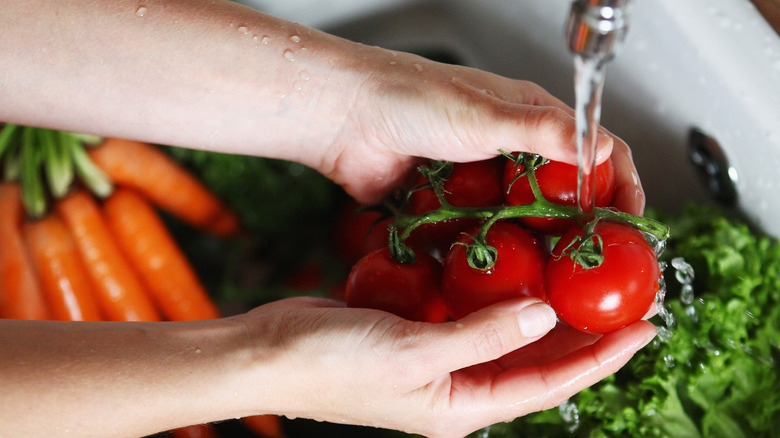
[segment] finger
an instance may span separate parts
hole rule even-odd
[[[538,86],[527,82],[518,87],[518,92],[510,98],[480,89],[465,81],[453,79],[453,85],[468,97],[469,108],[483,106],[488,110],[476,112],[483,117],[478,117],[471,123],[462,125],[468,132],[461,132],[458,138],[469,138],[477,146],[491,148],[490,152],[499,148],[515,151],[535,153],[553,160],[576,164],[577,160],[576,142],[577,130],[573,110]],[[597,156],[603,160],[610,154],[613,138],[600,131],[597,137]],[[461,119],[455,115],[454,120]]]
[[[493,396],[501,399],[515,410],[511,415],[515,416],[555,407],[575,394],[619,370],[636,352],[653,339],[656,333],[655,327],[650,322],[640,321],[622,329],[605,335],[596,343],[576,351],[552,363],[541,366],[517,368],[507,371],[497,378],[493,385]],[[517,400],[519,394],[531,395],[523,400]]]
[[[306,308],[335,308],[346,307],[346,304],[342,301],[320,297],[300,296],[273,301],[256,308],[264,311],[271,310],[297,309]]]
[[[501,303],[482,309],[454,322],[431,325],[429,333],[435,340],[421,344],[423,351],[416,351],[418,359],[430,364],[427,368],[435,376],[493,360],[539,339],[546,334],[555,326],[557,319],[554,311],[546,304],[535,298],[520,298]],[[435,351],[424,351],[432,345],[439,346]]]
[[[586,346],[591,345],[599,339],[601,335],[582,332],[559,320],[555,328],[542,338],[533,343],[499,358],[496,363],[504,369],[533,366],[541,366],[550,363]]]
[[[633,160],[631,151],[627,144],[616,137],[612,152],[612,158],[616,173],[615,172],[616,191],[613,203],[617,209],[635,215],[642,215],[645,207],[645,194],[635,166]]]

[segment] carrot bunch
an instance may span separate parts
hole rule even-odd
[[[85,147],[75,134],[6,125],[0,132],[0,159],[5,169],[0,192],[0,318],[25,319],[139,321],[174,321],[212,319],[220,316],[218,309],[157,211],[161,209],[206,232],[221,237],[232,237],[240,231],[239,218],[195,177],[157,147],[141,142],[110,138],[94,147]],[[268,426],[260,436],[282,436],[277,416],[260,416],[245,420],[249,427],[261,420]],[[175,437],[216,436],[207,424],[172,430]]]

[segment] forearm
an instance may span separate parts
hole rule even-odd
[[[166,144],[299,160],[305,145],[330,142],[336,134],[362,75],[346,56],[343,40],[225,1],[187,0],[146,1],[141,10],[137,1],[62,0],[45,2],[22,0],[7,3],[0,11],[4,30],[0,37],[0,63],[4,66],[0,88],[0,120],[139,139]],[[348,47],[359,50],[359,45],[348,42]]]
[[[141,436],[175,427],[234,417],[244,412],[236,392],[247,386],[243,380],[250,356],[241,327],[230,319],[180,323],[76,323],[0,320],[0,389],[0,423],[8,436],[59,436],[68,432],[77,436],[106,436],[108,430],[112,436]],[[262,360],[251,362],[255,376],[262,367]]]

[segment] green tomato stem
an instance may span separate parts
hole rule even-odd
[[[504,219],[526,217],[545,217],[565,219],[580,219],[579,212],[576,206],[561,205],[545,200],[535,174],[535,168],[539,163],[539,156],[526,154],[516,157],[501,151],[509,159],[514,159],[518,165],[523,165],[535,199],[532,203],[523,205],[508,205],[481,207],[454,207],[445,200],[443,185],[445,177],[440,176],[438,171],[425,168],[422,172],[428,179],[441,204],[440,208],[417,215],[406,214],[400,208],[391,208],[395,215],[395,227],[396,239],[394,244],[396,248],[402,248],[405,241],[416,228],[422,225],[456,219],[471,218],[484,219],[485,221],[475,239],[476,244],[487,246],[486,235],[491,226],[498,221]],[[653,243],[662,242],[669,238],[670,230],[668,226],[655,220],[607,208],[594,208],[593,220],[605,220],[626,223],[646,234]]]

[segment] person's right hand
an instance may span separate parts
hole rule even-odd
[[[555,314],[549,306],[531,297],[511,300],[485,308],[455,322],[436,324],[408,321],[385,312],[369,309],[345,308],[341,302],[314,298],[292,298],[264,305],[236,318],[245,328],[246,340],[255,347],[244,377],[240,398],[257,409],[241,415],[269,412],[333,422],[395,429],[431,437],[461,437],[486,426],[556,406],[576,393],[618,370],[639,349],[653,338],[656,330],[652,324],[641,321],[605,336],[578,333],[562,324],[548,334],[556,323]]]

